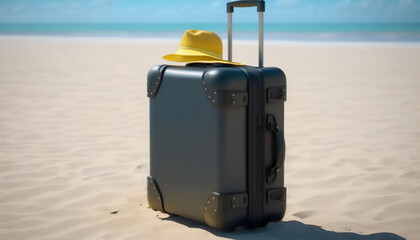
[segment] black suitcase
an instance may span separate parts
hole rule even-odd
[[[271,67],[262,67],[262,16],[264,9],[264,1],[235,1],[228,4],[229,28],[229,60],[231,60],[231,18],[234,6],[258,6],[260,17],[260,67],[240,66],[217,64],[192,64],[185,66],[155,66],[148,72],[148,96],[150,100],[150,175],[147,180],[147,192],[149,205],[152,209],[181,216],[202,222],[217,229],[227,231],[234,230],[236,226],[255,227],[265,226],[269,221],[279,221],[284,217],[286,206],[286,189],[284,185],[284,159],[285,155],[284,126],[284,102],[286,98],[286,79],[282,69]]]

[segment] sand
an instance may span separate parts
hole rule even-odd
[[[420,239],[420,44],[342,43],[290,43],[268,42],[265,47],[266,57],[265,65],[281,67],[288,76],[288,99],[286,103],[286,130],[287,148],[285,181],[288,192],[287,212],[283,222],[269,224],[266,228],[251,230],[240,228],[234,233],[223,233],[212,230],[199,223],[153,211],[148,208],[146,197],[146,179],[149,169],[148,99],[146,95],[146,74],[152,65],[164,63],[160,56],[175,51],[178,43],[174,41],[24,37],[0,37],[0,239],[219,239]],[[234,60],[256,65],[256,44],[235,41]]]

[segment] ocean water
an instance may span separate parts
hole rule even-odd
[[[184,30],[189,29],[199,29],[213,31],[223,38],[227,36],[227,23],[0,23],[0,35],[36,35],[104,37],[131,37],[154,38],[180,38]],[[420,42],[420,23],[264,23],[265,39],[272,40],[325,41],[397,41]],[[258,23],[235,23],[233,26],[234,37],[240,39],[257,39]]]

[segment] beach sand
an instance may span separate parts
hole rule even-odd
[[[0,239],[219,239],[420,239],[420,44],[282,43],[268,42],[265,46],[265,65],[281,67],[288,77],[288,98],[286,103],[285,128],[287,147],[285,183],[288,190],[286,215],[283,222],[271,223],[265,228],[250,230],[240,228],[232,233],[217,232],[199,223],[153,211],[148,208],[146,193],[146,177],[149,171],[149,156],[148,99],[146,95],[146,76],[149,68],[156,64],[167,63],[160,56],[176,51],[179,42],[172,41],[23,37],[0,37]],[[257,43],[234,42],[234,60],[254,65],[257,63]]]

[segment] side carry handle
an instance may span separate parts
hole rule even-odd
[[[256,6],[257,7],[257,11],[259,14],[259,67],[263,68],[263,14],[265,10],[265,1],[261,0],[262,1],[253,1],[241,0],[237,1],[227,2],[228,26],[228,61],[232,61],[232,13],[234,12],[234,8],[237,7],[252,7]]]
[[[273,164],[267,170],[267,184],[274,182],[280,169],[284,164],[285,158],[285,141],[283,133],[279,128],[277,124],[274,116],[268,113],[267,118],[267,128],[271,131],[273,140]]]

